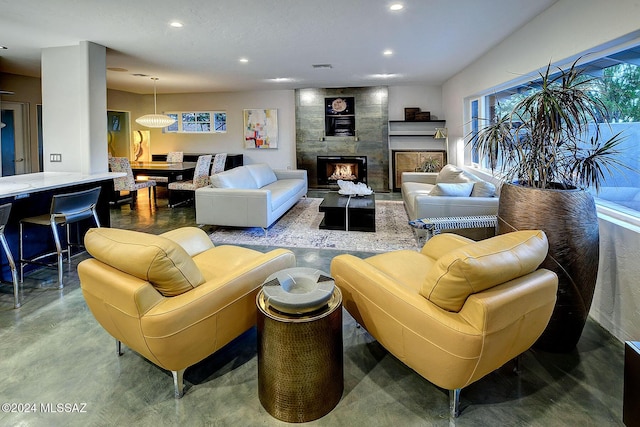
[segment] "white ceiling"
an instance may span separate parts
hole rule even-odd
[[[82,41],[90,41],[107,47],[107,68],[123,68],[127,71],[107,71],[108,88],[138,93],[150,93],[154,89],[150,77],[158,77],[158,93],[216,92],[225,91],[415,84],[440,85],[551,5],[557,0],[399,0],[405,7],[396,13],[389,10],[390,0],[35,0],[0,0],[0,45],[9,48],[0,52],[0,71],[31,76],[40,76],[41,48],[74,45]],[[177,29],[168,25],[171,20],[181,21],[185,27]],[[331,64],[332,68],[314,68],[313,64]],[[394,52],[389,57],[382,54],[387,48]],[[274,78],[287,78],[292,80],[279,82]],[[240,63],[239,58],[248,58],[248,63]],[[132,74],[144,74],[149,77],[137,77]]]

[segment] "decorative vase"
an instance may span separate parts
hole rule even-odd
[[[556,304],[548,326],[533,347],[554,352],[571,352],[575,347],[579,340],[591,306],[597,276],[599,255],[599,230],[595,204],[592,196],[587,191],[575,189],[567,190],[539,189],[506,183],[501,188],[498,213],[498,234],[527,229],[540,229],[546,233],[549,243],[549,252],[541,267],[555,272],[558,276],[559,281]]]

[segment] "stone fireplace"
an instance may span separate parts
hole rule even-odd
[[[340,88],[313,88],[296,90],[296,168],[307,170],[309,189],[337,189],[337,182],[322,184],[322,179],[326,179],[333,174],[333,170],[327,175],[326,169],[318,169],[318,157],[354,157],[366,160],[366,170],[358,170],[349,174],[358,177],[357,182],[364,182],[375,191],[380,192],[389,191],[389,161],[388,128],[388,88],[381,86],[376,87]],[[353,97],[355,105],[355,123],[357,135],[349,136],[330,136],[325,134],[325,100],[332,97]],[[324,175],[319,182],[318,178],[320,173]]]
[[[367,156],[317,156],[317,184],[320,186],[329,186],[337,183],[338,180],[367,183]]]

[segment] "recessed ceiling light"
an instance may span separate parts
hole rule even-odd
[[[107,67],[108,72],[109,71],[120,72],[124,72],[128,71],[127,69],[118,67]]]
[[[240,58],[239,61],[243,63],[247,63],[250,61],[246,58]]]
[[[284,77],[279,77],[281,78],[276,78],[270,79],[271,81],[276,82],[288,82],[293,81],[293,79]]]
[[[374,74],[370,75],[371,78],[380,79],[386,79],[393,78],[398,76],[397,74],[389,73],[385,73],[381,74]]]
[[[403,4],[398,3],[394,3],[388,8],[392,11],[397,11],[403,9]]]
[[[9,49],[5,46],[0,46],[0,50],[4,50]]]
[[[182,23],[178,21],[171,21],[169,25],[174,28],[182,28],[184,26],[183,23]]]
[[[393,54],[393,51],[389,49],[388,49],[384,51],[383,50],[383,54],[387,56],[389,56]]]

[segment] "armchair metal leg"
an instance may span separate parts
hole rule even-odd
[[[514,363],[514,366],[513,371],[516,375],[520,375],[521,371],[521,357],[522,355],[520,354],[513,359]]]
[[[173,378],[174,382],[174,394],[176,399],[181,398],[184,394],[184,387],[183,376],[185,369],[181,369],[183,370],[176,371],[172,371]]]
[[[121,356],[123,355],[122,346],[122,342],[116,339],[116,351],[117,356]]]
[[[455,389],[453,390],[449,390],[449,396],[450,416],[451,418],[455,418],[459,416],[460,412],[459,404],[460,396],[461,389]]]

